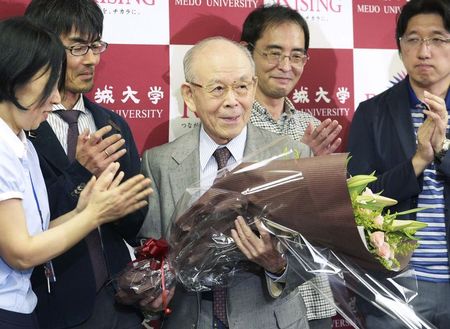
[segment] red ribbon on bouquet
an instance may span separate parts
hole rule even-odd
[[[163,260],[166,256],[168,252],[169,247],[167,241],[163,239],[156,240],[156,239],[151,238],[146,240],[144,244],[136,249],[136,253],[137,261],[143,260],[145,259],[154,258],[159,260]]]
[[[143,245],[137,248],[136,249],[136,258],[135,262],[141,261],[145,259],[149,259],[153,258],[160,261],[159,267],[161,274],[162,296],[162,303],[164,308],[164,312],[167,316],[172,312],[170,308],[166,305],[168,304],[167,299],[168,292],[165,285],[165,280],[164,263],[168,253],[169,246],[166,240],[162,239],[157,240],[157,239],[150,238],[145,241]]]

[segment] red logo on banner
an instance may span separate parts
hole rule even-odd
[[[347,132],[354,113],[354,96],[353,73],[353,54],[352,50],[346,49],[309,49],[310,59],[305,67],[304,72],[299,82],[289,97],[297,109],[308,113],[321,120],[328,118],[338,121],[343,127],[343,140],[342,147],[337,151],[342,151],[347,139]]]
[[[169,102],[170,95],[169,80],[168,74],[169,68],[169,61],[168,46],[122,45],[111,45],[103,55],[96,72],[95,84],[93,89],[88,96],[94,102],[115,112],[126,119],[132,130],[138,149],[140,153],[147,148],[159,145],[168,141]]]
[[[322,0],[318,1],[310,0],[307,1],[303,0],[279,0],[275,3],[289,7],[301,13],[306,11],[319,13],[330,12],[340,13],[342,9],[342,0]]]

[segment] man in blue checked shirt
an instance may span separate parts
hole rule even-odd
[[[450,299],[449,247],[450,169],[450,139],[448,115],[450,108],[450,3],[446,0],[411,0],[403,8],[397,22],[396,33],[397,43],[400,55],[408,74],[404,80],[377,96],[360,104],[351,125],[348,148],[352,157],[349,163],[350,174],[366,174],[375,171],[378,179],[371,188],[375,192],[383,191],[383,195],[399,200],[398,205],[392,208],[390,212],[425,206],[431,207],[416,214],[416,220],[427,223],[428,227],[416,233],[421,242],[411,258],[411,265],[417,277],[419,294],[411,303],[415,310],[438,328],[450,328],[450,309],[447,304]],[[361,308],[366,317],[367,328],[398,328],[394,320],[383,317],[373,308],[365,304]]]

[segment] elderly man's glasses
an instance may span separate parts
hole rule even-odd
[[[277,49],[271,49],[267,51],[261,51],[256,48],[253,44],[249,43],[250,46],[254,49],[256,53],[266,58],[269,64],[278,65],[286,58],[288,58],[292,66],[301,67],[305,65],[309,58],[304,49],[300,50],[296,50],[292,51],[290,55],[285,55],[281,50]]]
[[[424,44],[429,48],[438,49],[442,49],[447,46],[450,42],[450,38],[446,38],[444,37],[438,36],[427,38],[422,38],[415,36],[408,36],[399,38],[400,42],[405,50],[416,50]]]
[[[219,99],[223,98],[227,95],[229,90],[232,90],[237,97],[243,97],[247,96],[250,92],[257,79],[258,78],[254,77],[248,81],[242,80],[244,81],[237,81],[230,85],[225,84],[220,82],[214,83],[204,86],[200,84],[190,81],[186,82],[196,87],[201,88],[207,92],[211,97]]]
[[[108,45],[109,44],[103,41],[96,41],[88,44],[79,44],[68,47],[64,47],[74,56],[81,56],[86,55],[90,48],[92,50],[93,54],[98,54],[102,53],[107,49]]]

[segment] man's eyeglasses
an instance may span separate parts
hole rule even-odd
[[[64,47],[74,56],[81,56],[86,55],[90,48],[92,50],[93,54],[98,54],[102,53],[107,49],[108,45],[109,44],[103,41],[96,41],[88,44],[78,44],[68,47]]]
[[[290,55],[285,55],[281,50],[277,49],[271,49],[267,51],[261,51],[256,48],[253,44],[249,43],[250,46],[260,55],[266,58],[269,64],[278,65],[286,58],[288,58],[292,66],[301,67],[305,65],[309,58],[310,57],[306,54],[306,50],[296,50],[292,51]]]
[[[400,37],[399,40],[405,49],[406,50],[415,50],[422,46],[422,44],[425,44],[428,48],[441,49],[447,46],[450,42],[450,38],[447,38],[438,36],[427,38],[422,38],[415,36],[409,36],[407,37]]]
[[[219,99],[223,98],[227,95],[229,90],[232,90],[236,96],[240,97],[244,97],[248,95],[257,79],[258,78],[254,77],[249,81],[237,81],[230,85],[218,82],[204,86],[197,83],[190,81],[186,82],[196,87],[201,88],[207,92],[211,97]]]

